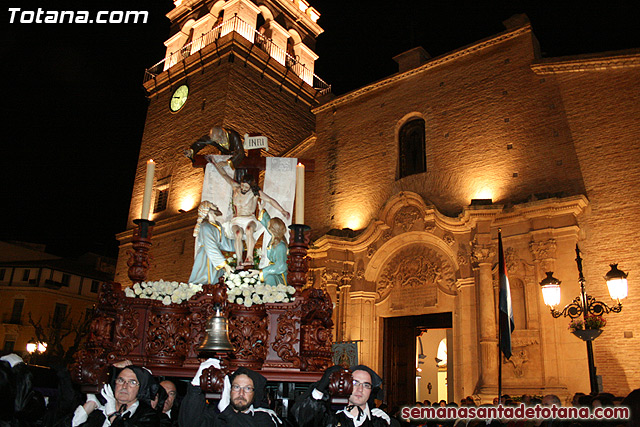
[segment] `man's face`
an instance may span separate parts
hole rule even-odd
[[[172,407],[176,397],[177,392],[176,387],[174,383],[170,381],[163,381],[159,384],[166,390],[168,396],[164,404],[163,413],[167,413]]]
[[[240,185],[240,189],[243,194],[245,194],[251,189],[250,184],[246,182],[242,182]]]
[[[364,409],[365,405],[369,399],[371,392],[371,382],[372,380],[370,375],[367,371],[357,370],[352,373],[353,381],[354,379],[353,391],[349,399],[349,403],[360,407]]]
[[[116,380],[115,391],[114,395],[118,406],[125,405],[129,406],[135,402],[140,388],[139,382],[134,372],[130,369],[123,369],[118,376]]]
[[[253,402],[254,396],[255,394],[253,381],[246,375],[242,374],[235,377],[232,384],[230,397],[231,397],[231,407],[238,412],[243,412],[250,407]]]

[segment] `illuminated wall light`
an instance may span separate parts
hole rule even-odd
[[[175,7],[179,7],[182,3],[182,0],[174,0],[174,3]]]
[[[194,208],[195,208],[196,204],[195,196],[186,196],[180,201],[179,206],[179,210],[181,210],[185,212],[189,211]]]
[[[302,0],[299,0],[298,3],[298,7],[300,11],[304,13],[309,7],[309,5],[306,1]]]
[[[363,228],[364,226],[364,218],[359,215],[354,214],[349,217],[346,221],[344,228],[348,228],[354,230],[359,230]]]
[[[481,186],[480,188],[476,190],[475,194],[470,198],[472,199],[494,199],[494,195],[492,190],[487,186]]]

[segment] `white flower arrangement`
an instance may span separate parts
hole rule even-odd
[[[190,284],[175,281],[171,282],[160,280],[153,282],[146,282],[136,283],[131,287],[126,288],[124,291],[127,297],[136,298],[159,300],[165,305],[178,304],[188,300],[204,288],[201,284],[188,283]]]
[[[235,273],[225,273],[224,279],[228,289],[227,293],[229,302],[243,305],[248,308],[255,304],[289,302],[294,301],[295,287],[282,284],[276,286],[266,285],[260,278],[260,270],[249,270]]]

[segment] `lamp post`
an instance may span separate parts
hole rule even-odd
[[[29,362],[34,363],[39,355],[45,352],[47,348],[47,343],[37,342],[33,338],[26,344],[26,349],[29,354]]]
[[[580,294],[560,311],[555,308],[560,302],[561,295],[560,282],[557,278],[553,277],[553,272],[546,272],[547,277],[540,282],[544,301],[549,308],[553,317],[557,318],[562,316],[574,319],[582,317],[585,329],[581,331],[574,331],[574,334],[586,342],[591,393],[598,393],[598,387],[592,345],[592,341],[600,335],[602,329],[586,329],[588,316],[600,316],[611,312],[618,313],[622,310],[621,300],[627,296],[627,274],[617,268],[617,264],[610,264],[611,269],[605,276],[611,298],[617,302],[611,307],[587,294],[585,288],[585,280],[582,269],[582,260],[578,246],[576,244],[576,261],[579,274]]]

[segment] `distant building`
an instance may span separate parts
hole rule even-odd
[[[29,322],[29,313],[35,322],[42,318],[42,325],[48,328],[53,327],[68,328],[71,321],[77,322],[92,311],[97,299],[98,291],[102,283],[113,280],[115,263],[113,259],[93,254],[86,254],[77,259],[65,259],[46,253],[44,245],[36,245],[19,242],[0,242],[0,313],[2,313],[2,327],[0,331],[0,341],[2,353],[13,352],[24,354],[28,342],[36,338],[33,327]],[[68,336],[67,342],[73,338]]]
[[[147,159],[157,162],[151,219],[155,221],[150,279],[187,281],[193,260],[193,230],[204,175],[180,154],[213,126],[224,126],[243,133],[259,132],[269,138],[270,155],[314,159],[315,170],[306,174],[305,220],[314,233],[308,284],[327,290],[334,302],[335,340],[358,342],[358,360],[384,373],[390,403],[415,402],[418,362],[433,364],[433,377],[446,382],[449,401],[473,394],[488,402],[497,394],[497,230],[502,229],[516,317],[512,360],[503,362],[505,394],[568,394],[589,390],[585,344],[567,331],[568,319],[553,319],[542,301],[539,283],[550,270],[563,282],[562,306],[579,294],[574,247],[580,244],[589,294],[611,304],[603,277],[612,261],[631,274],[629,295],[622,313],[609,315],[604,333],[594,342],[595,362],[605,390],[621,396],[640,386],[640,334],[633,330],[640,313],[640,292],[635,272],[640,271],[640,59],[639,50],[543,59],[528,19],[520,15],[505,21],[506,31],[433,59],[420,47],[397,56],[399,73],[333,99],[325,83],[313,74],[315,37],[323,31],[316,23],[318,13],[304,0],[208,2],[180,0],[168,15],[173,25],[166,58],[148,71],[144,82],[150,101],[134,185],[127,229],[118,235],[121,244],[115,280],[130,286],[126,266],[135,220],[140,217]],[[415,337],[431,329],[440,331],[434,346],[446,339],[447,353],[446,375],[416,347]]]

